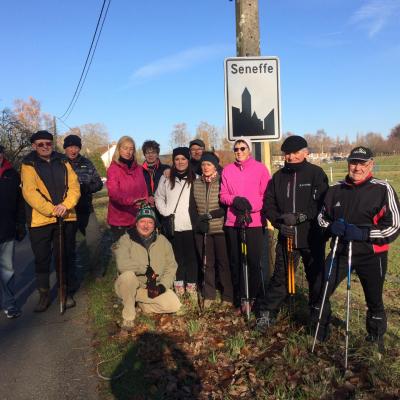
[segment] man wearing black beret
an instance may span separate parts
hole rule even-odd
[[[302,136],[288,136],[281,146],[285,161],[284,167],[275,173],[269,183],[264,201],[264,210],[268,219],[279,232],[276,253],[275,269],[264,298],[259,304],[257,328],[264,332],[275,320],[280,307],[288,294],[288,251],[292,253],[295,269],[301,256],[304,265],[309,288],[309,305],[312,306],[318,299],[320,289],[316,284],[319,273],[323,267],[325,243],[318,225],[317,216],[328,188],[328,178],[321,168],[308,162],[306,158],[308,155],[307,142]],[[292,242],[292,247],[288,247]]]
[[[50,269],[53,250],[57,258],[59,257],[59,247],[60,227],[62,226],[64,239],[63,260],[64,271],[66,276],[66,284],[67,296],[65,304],[67,308],[74,306],[75,302],[72,296],[77,287],[73,249],[73,244],[76,221],[75,207],[80,197],[80,189],[77,177],[65,156],[53,150],[53,136],[49,131],[41,130],[31,135],[32,150],[23,160],[21,170],[22,193],[26,203],[26,213],[32,250],[35,258],[36,281],[39,292],[39,300],[34,310],[36,312],[44,312],[49,306],[51,301],[50,292]],[[62,224],[57,223],[62,219]]]
[[[102,189],[103,183],[93,163],[87,158],[80,154],[82,146],[81,139],[78,135],[71,134],[65,137],[63,146],[66,155],[74,171],[77,175],[80,186],[81,196],[76,207],[77,221],[77,227],[85,237],[90,257],[90,271],[95,275],[99,276],[103,273],[99,257],[99,249],[101,238],[101,230],[93,207],[92,200],[93,193],[97,192]]]

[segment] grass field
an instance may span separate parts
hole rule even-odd
[[[187,312],[184,316],[150,316],[139,313],[135,330],[131,335],[123,334],[118,326],[122,307],[113,292],[113,283],[116,275],[114,262],[110,255],[110,239],[106,232],[104,236],[103,259],[108,266],[106,276],[101,280],[88,282],[90,310],[94,333],[93,344],[98,358],[100,374],[112,380],[101,380],[100,395],[102,399],[136,400],[143,399],[358,399],[399,399],[400,365],[400,310],[399,306],[400,284],[400,245],[398,240],[392,245],[384,297],[387,310],[389,327],[386,337],[386,352],[382,354],[364,341],[365,331],[365,306],[362,291],[357,277],[353,275],[352,284],[351,329],[348,371],[343,371],[344,351],[345,285],[341,286],[332,299],[333,310],[335,317],[331,337],[326,343],[317,345],[315,354],[311,354],[312,337],[307,334],[307,305],[304,273],[300,267],[296,275],[297,288],[295,316],[290,316],[284,307],[277,323],[264,337],[253,330],[254,319],[247,324],[230,310],[222,309],[217,305],[203,313],[189,302],[185,305]],[[400,157],[377,159],[378,168],[375,175],[390,182],[399,193],[400,185]],[[97,215],[104,221],[107,199],[102,192],[95,200]],[[345,173],[345,163],[337,163],[323,166],[329,172],[330,166],[334,167],[334,179],[342,178]]]

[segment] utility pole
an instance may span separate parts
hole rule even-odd
[[[237,57],[243,57],[260,56],[260,38],[259,23],[258,0],[235,0],[236,22],[236,41]],[[265,248],[268,248],[268,251],[264,253],[261,261],[265,271],[267,269],[268,278],[272,276],[274,261],[274,237],[272,225],[268,221],[268,228],[265,236]],[[264,163],[271,172],[270,147],[268,141],[253,143],[253,152],[255,159]]]

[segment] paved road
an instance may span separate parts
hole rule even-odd
[[[37,300],[31,251],[27,239],[16,247],[16,288],[18,304],[22,307],[23,313],[20,318],[13,320],[8,320],[2,311],[0,317],[0,400],[93,400],[98,398],[96,388],[98,381],[93,366],[92,353],[90,347],[91,334],[88,330],[86,300],[86,295],[82,290],[76,295],[77,306],[60,317],[56,298],[45,313],[32,313]],[[54,298],[57,290],[53,290]],[[53,282],[56,275],[53,273]]]

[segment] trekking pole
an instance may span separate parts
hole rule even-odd
[[[294,310],[294,306],[295,284],[295,270],[294,266],[293,247],[293,238],[291,237],[287,237],[287,258],[288,280],[288,292],[290,296],[290,310],[293,314]]]
[[[63,262],[64,244],[64,237],[63,230],[64,226],[62,217],[58,217],[57,220],[58,220],[59,240],[59,246],[58,267],[59,290],[59,297],[60,315],[64,314],[65,310],[65,297],[64,274]]]
[[[319,314],[318,321],[314,337],[312,349],[313,354],[314,350],[320,325],[322,315],[324,306],[325,304],[326,298],[329,282],[333,267],[335,255],[339,238],[338,235],[335,240],[334,245],[331,256],[330,265],[328,272],[322,302]]]
[[[198,292],[200,296],[199,297],[199,302],[200,312],[204,311],[205,291],[205,278],[207,259],[206,249],[207,243],[207,233],[203,233],[203,244],[202,249],[203,247],[202,258],[202,275],[203,273],[202,280],[202,286],[201,291]]]
[[[247,250],[246,227],[246,216],[245,214],[243,222],[241,226],[241,254],[243,273],[243,277],[245,292],[245,298],[241,300],[245,306],[246,317],[249,322],[250,318],[250,309],[249,286],[248,271],[247,254]]]
[[[348,255],[348,263],[347,284],[347,296],[346,317],[346,328],[345,349],[345,369],[347,369],[348,363],[348,350],[349,334],[350,312],[350,300],[351,278],[351,272],[352,250],[352,241],[349,242]]]

